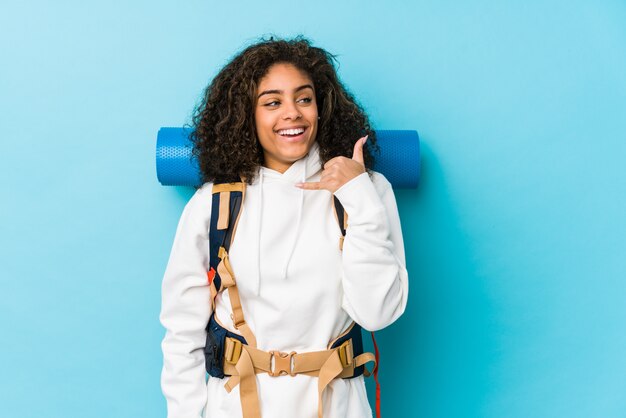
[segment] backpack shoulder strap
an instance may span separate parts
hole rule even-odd
[[[223,288],[223,280],[218,271],[218,266],[224,255],[227,254],[233,241],[245,194],[245,182],[239,181],[216,181],[213,186],[212,193],[212,201],[211,216],[209,234],[209,247],[210,253],[208,278],[210,286],[212,287],[212,302],[216,296]]]
[[[215,299],[222,290],[229,289],[229,296],[232,309],[231,317],[235,328],[241,333],[250,346],[256,347],[256,339],[244,318],[243,311],[234,273],[230,263],[228,253],[234,238],[245,195],[246,183],[241,179],[232,181],[216,181],[213,186],[212,193],[212,209],[209,236],[209,244],[210,254],[208,278],[211,294],[211,305],[215,311]]]
[[[333,195],[333,205],[336,218],[341,232],[341,236],[339,242],[339,247],[341,251],[343,248],[343,244],[344,238],[346,234],[346,230],[348,225],[348,215],[337,197]]]

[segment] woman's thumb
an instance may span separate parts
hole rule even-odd
[[[356,141],[354,147],[352,160],[354,160],[364,165],[363,147],[365,143],[367,140],[368,136],[366,135],[367,136],[363,137]]]

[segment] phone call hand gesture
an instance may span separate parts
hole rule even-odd
[[[353,152],[353,156],[351,159],[341,156],[333,158],[328,161],[324,165],[320,180],[316,182],[295,183],[297,187],[307,190],[329,190],[332,194],[345,184],[365,171],[363,152],[363,147],[367,139],[367,135],[356,141]]]

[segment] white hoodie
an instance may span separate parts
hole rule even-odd
[[[258,349],[302,352],[322,350],[354,320],[367,330],[378,330],[394,322],[403,312],[407,303],[408,283],[401,229],[394,195],[390,184],[380,173],[358,175],[335,192],[348,214],[348,226],[342,252],[339,248],[340,231],[334,212],[331,193],[327,191],[306,191],[293,186],[300,181],[318,181],[321,174],[318,147],[315,143],[307,156],[296,162],[283,174],[262,166],[253,185],[248,185],[239,223],[229,256],[240,293],[245,318],[256,337]],[[161,382],[168,407],[168,418],[235,418],[242,417],[238,385],[230,394],[224,388],[225,379],[206,378],[203,350],[206,338],[205,328],[212,312],[206,272],[208,268],[208,234],[211,213],[212,183],[207,183],[197,190],[186,206],[182,214],[163,281],[161,322],[167,331],[162,343],[164,358]],[[317,378],[304,375],[273,377],[260,373],[257,378],[262,418],[317,418]],[[325,390],[323,400],[325,418],[348,417],[362,418],[372,416],[362,376],[354,379],[336,379]],[[228,290],[216,298],[216,317],[231,331],[236,332],[230,319],[231,309]]]

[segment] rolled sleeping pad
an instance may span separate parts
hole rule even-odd
[[[376,130],[377,142],[380,148],[380,155],[375,154],[375,163],[373,169],[383,174],[394,188],[416,188],[418,184],[420,171],[420,159],[419,138],[416,130]],[[192,149],[193,145],[188,135],[193,131],[187,128],[171,127],[161,127],[157,135],[156,160],[157,176],[160,183],[165,186],[188,186],[199,187],[202,183],[202,178],[196,158],[192,156]]]

